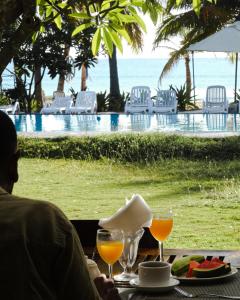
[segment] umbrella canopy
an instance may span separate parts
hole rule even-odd
[[[234,23],[225,27],[219,31],[206,38],[199,42],[193,44],[189,46],[187,50],[194,51],[198,51],[219,52],[240,52],[240,21],[238,21]]]
[[[235,80],[235,87],[234,100],[236,101],[237,78],[238,51],[239,53],[240,51],[240,21],[236,21],[236,22],[227,26],[223,28],[219,31],[204,39],[199,42],[193,44],[188,47],[187,50],[192,51],[197,51],[218,52],[234,52],[236,53],[236,57]],[[195,90],[195,85],[194,88]]]

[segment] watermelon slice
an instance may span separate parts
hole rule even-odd
[[[226,263],[219,259],[220,258],[214,257],[210,260],[213,262],[217,262],[221,264],[226,264]]]
[[[223,264],[216,261],[205,260],[205,261],[200,264],[199,267],[199,268],[206,269],[212,269],[222,265]]]
[[[200,264],[201,263],[199,263],[195,261],[191,261],[189,265],[189,268],[187,273],[186,274],[187,279],[188,278],[194,276],[192,275],[192,271],[194,268],[198,268]]]
[[[223,274],[228,272],[231,270],[230,265],[225,263],[221,260],[218,258],[215,257],[210,260],[204,260],[203,262],[199,263],[196,261],[191,261],[189,265],[188,271],[186,275],[187,278],[195,276],[200,277],[204,277],[209,275],[216,276],[221,274],[222,272]],[[212,269],[212,272],[208,272],[206,271],[211,271]],[[220,267],[222,266],[223,268]],[[205,270],[206,272],[203,271]]]
[[[219,264],[219,262],[217,267],[207,268],[194,268],[192,271],[193,276],[197,277],[198,278],[207,278],[216,277],[227,274],[228,273],[231,271],[231,268],[229,264]]]

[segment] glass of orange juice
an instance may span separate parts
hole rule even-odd
[[[155,209],[152,211],[153,219],[152,217],[152,222],[150,228],[149,228],[152,235],[159,243],[159,252],[160,256],[159,260],[163,262],[163,241],[165,241],[171,232],[172,231],[173,223],[173,214],[171,209],[164,209],[158,208],[160,209]]]
[[[123,231],[119,230],[104,229],[101,229],[97,230],[97,247],[99,254],[104,261],[108,264],[109,270],[109,278],[113,278],[112,269],[114,263],[119,259],[122,254],[124,247],[124,236]]]

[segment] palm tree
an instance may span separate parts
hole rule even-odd
[[[110,109],[111,107],[111,101],[115,102],[122,96],[120,95],[119,82],[117,64],[117,50],[115,46],[113,46],[113,52],[111,57],[109,56],[110,79]],[[136,53],[142,51],[143,45],[143,36],[140,24],[136,23],[126,23],[125,28],[129,37],[131,41],[131,46],[132,50]],[[145,2],[145,13],[149,15],[153,23],[156,23],[158,18],[158,13],[162,10],[162,6],[158,0],[149,0]],[[125,13],[127,14],[129,13],[126,9]]]
[[[176,5],[174,0],[168,0],[163,16],[163,22],[157,31],[156,38],[157,41],[169,39],[184,32],[182,43],[182,48],[185,49],[191,44],[200,40],[214,33],[229,23],[232,23],[240,14],[240,2],[237,0],[219,0],[214,4],[207,1],[202,1],[201,3],[199,15],[196,15],[195,11],[192,8],[192,0],[183,0],[176,14]]]
[[[169,59],[163,68],[159,78],[159,84],[160,84],[163,78],[171,71],[174,66],[178,63],[179,59],[183,58],[185,63],[185,73],[186,83],[185,81],[186,87],[186,94],[189,99],[190,99],[191,95],[192,85],[191,77],[190,64],[190,56],[188,51],[184,50],[180,47],[163,46],[163,47],[167,48],[171,50]],[[157,47],[160,42],[154,41],[154,46]]]
[[[112,110],[117,110],[117,112],[120,108],[119,100],[121,97],[119,83],[118,71],[117,62],[117,51],[116,46],[113,46],[113,51],[112,56],[109,56],[109,61],[110,83],[109,104],[109,109]],[[126,25],[126,29],[130,38],[132,42],[132,47],[133,51],[137,52],[141,50],[142,50],[143,45],[143,41],[142,32],[139,26],[135,23],[130,23]]]
[[[91,49],[91,45],[94,32],[94,28],[88,28],[78,34],[73,41],[73,47],[75,48],[76,54],[74,61],[75,68],[81,70],[81,84],[80,82],[81,88],[80,86],[81,91],[83,91],[87,89],[87,85],[88,69],[92,67],[97,63],[97,59],[93,54]]]
[[[66,76],[62,71],[59,75],[58,83],[57,87],[57,91],[60,92],[64,92],[65,78]],[[70,50],[70,45],[66,43],[64,45],[64,51],[63,49],[64,55],[64,59],[67,60],[69,56]]]
[[[207,1],[202,1],[200,6],[199,15],[197,15],[192,7],[192,0],[184,0],[178,8],[177,13],[176,12],[176,4],[174,0],[168,0],[166,7],[163,13],[163,21],[157,30],[154,43],[154,47],[158,47],[161,41],[169,41],[173,37],[177,35],[183,36],[182,37],[180,48],[176,49],[172,49],[171,55],[160,76],[160,81],[173,67],[179,60],[180,58],[184,58],[186,71],[186,86],[190,97],[191,85],[191,76],[189,64],[190,60],[189,53],[187,49],[189,45],[202,39],[214,33],[228,23],[233,22],[240,13],[240,3],[236,0],[231,1],[225,0],[219,0],[214,4]]]
[[[110,100],[110,107],[111,105],[111,101],[116,100],[114,99],[119,99],[121,95],[120,94],[119,80],[117,62],[117,50],[115,44],[113,47],[113,51],[111,56],[108,56],[109,64],[110,82],[110,94],[109,92]]]

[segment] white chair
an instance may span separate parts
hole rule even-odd
[[[9,105],[0,106],[0,110],[6,113],[7,114],[17,114],[15,113],[19,112],[20,108],[19,102],[17,101],[14,102],[16,103]]]
[[[62,97],[56,97],[52,102],[50,106],[46,106],[42,108],[41,113],[44,114],[60,114],[64,113],[73,105],[73,101],[71,97],[72,96],[68,96]]]
[[[152,108],[151,91],[149,87],[147,86],[134,86],[131,91],[130,98],[129,102],[126,102],[125,107],[125,113],[132,113],[151,112]]]
[[[97,109],[97,97],[95,92],[93,91],[82,91],[78,92],[75,104],[75,106],[73,106],[66,110],[66,113],[71,114],[90,113],[96,113]]]
[[[173,90],[158,90],[157,92],[157,96],[156,100],[153,104],[152,111],[154,113],[176,113],[177,111],[177,105],[176,92]]]
[[[226,95],[226,89],[225,87],[220,85],[215,85],[217,86],[211,86],[207,87],[206,98],[204,102],[203,103],[203,112],[206,113],[227,113],[228,111],[228,103]]]

